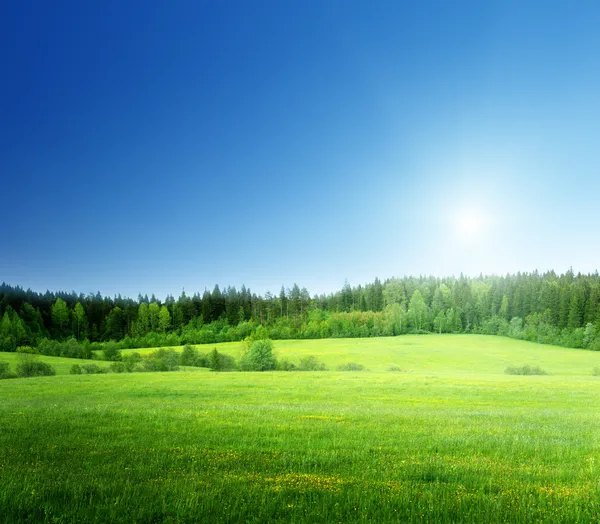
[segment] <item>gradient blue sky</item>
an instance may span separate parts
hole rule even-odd
[[[128,295],[192,293],[217,284],[244,285],[259,293],[296,282],[313,293],[339,290],[346,278],[353,285],[391,276],[473,274],[544,270],[593,272],[600,267],[600,3],[563,1],[385,2],[320,1],[158,2],[138,1],[52,2],[4,1],[0,7],[0,162],[2,217],[0,228],[0,281],[31,288]]]

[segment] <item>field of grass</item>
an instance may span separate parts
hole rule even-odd
[[[66,358],[62,357],[56,357],[40,355],[38,360],[49,364],[55,369],[57,375],[65,375],[69,374],[71,367],[75,364],[82,366],[86,364],[94,364],[101,368],[105,368],[109,367],[109,363],[104,361]],[[5,362],[9,363],[12,372],[14,372],[19,361],[19,355],[16,353],[12,353],[0,352],[0,362]]]
[[[371,372],[153,373],[64,376],[0,380],[0,522],[424,522],[597,522],[600,518],[600,377],[591,376],[592,368],[600,365],[600,354],[518,342],[508,339],[468,336],[403,337],[383,339],[274,342],[278,356],[293,359],[312,353],[331,366],[350,361],[364,364]],[[536,364],[548,371],[548,376],[516,376],[503,374],[508,365]],[[408,372],[382,372],[393,364]]]
[[[349,362],[358,362],[371,371],[387,371],[392,365],[407,371],[443,373],[482,373],[486,374],[503,373],[508,365],[539,365],[550,374],[569,375],[589,375],[594,366],[600,366],[600,353],[565,348],[485,335],[409,335],[397,337],[366,338],[362,339],[274,340],[274,351],[278,358],[285,358],[297,363],[300,358],[314,354],[333,371],[337,365]],[[199,351],[207,353],[213,349],[232,355],[237,359],[242,355],[245,347],[241,341],[195,346]],[[137,351],[141,354],[148,354],[158,348],[137,349],[122,352]],[[173,348],[180,351],[182,346]]]

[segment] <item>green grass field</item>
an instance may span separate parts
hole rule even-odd
[[[55,370],[57,375],[68,375],[72,366],[75,364],[79,364],[81,366],[87,364],[94,364],[101,368],[109,368],[109,363],[108,362],[96,360],[76,359],[59,357],[52,357],[40,355],[38,360],[52,365]],[[14,373],[16,367],[19,362],[19,355],[16,353],[6,353],[0,352],[0,362],[8,362],[11,367],[11,369]]]
[[[302,356],[315,355],[333,371],[337,365],[349,362],[358,362],[371,371],[387,371],[392,365],[412,372],[502,374],[508,365],[538,364],[551,374],[568,375],[589,375],[594,366],[600,366],[600,353],[558,347],[483,335],[448,335],[430,335],[351,339],[296,340],[274,341],[274,350],[278,358],[285,358],[297,363]],[[194,346],[201,352],[208,352],[215,348],[219,351],[233,356],[238,360],[246,347],[241,341]],[[125,350],[124,354],[135,351],[145,355],[159,348],[147,348],[139,350]],[[182,350],[181,346],[172,349]]]
[[[591,375],[593,367],[600,366],[600,354],[525,343],[502,338],[446,335],[355,340],[275,341],[277,356],[293,360],[312,353],[331,367],[353,360],[366,366],[369,372],[151,373],[61,376],[0,381],[0,522],[426,522],[597,522],[600,518],[600,379]],[[537,364],[550,373],[546,376],[505,376],[506,365]],[[240,344],[216,347],[235,356]],[[407,372],[385,372],[393,364]]]

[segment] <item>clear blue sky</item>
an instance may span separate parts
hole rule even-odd
[[[353,285],[391,276],[497,273],[553,269],[592,272],[600,267],[600,3],[567,1],[379,2],[318,1],[160,2],[145,1],[53,2],[8,0],[0,5],[0,174],[1,178],[0,281],[31,288],[126,295],[194,293],[216,285],[245,285],[260,293],[296,283],[313,293],[339,290],[346,278]]]

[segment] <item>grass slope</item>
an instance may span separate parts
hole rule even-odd
[[[309,351],[331,364],[353,360],[379,370],[392,363],[413,370],[409,373],[358,372],[288,373],[172,373],[43,377],[0,381],[0,522],[277,522],[390,522],[597,522],[600,518],[600,417],[596,408],[600,394],[600,378],[589,375],[600,355],[485,337],[426,336],[385,339],[315,341]],[[503,375],[504,358],[511,363],[538,363],[552,375],[527,377]],[[304,342],[278,343],[280,353],[301,356]],[[342,348],[354,343],[364,350],[349,356]],[[379,364],[371,351],[395,360]]]
[[[47,363],[54,367],[57,375],[64,375],[69,374],[70,369],[74,364],[78,364],[81,366],[87,364],[95,364],[102,368],[109,367],[109,363],[104,361],[56,357],[40,355],[39,357],[39,361]],[[16,353],[4,352],[0,352],[0,362],[9,362],[12,371],[15,372],[17,364],[19,363],[19,355]]]
[[[551,374],[572,375],[589,375],[593,367],[600,366],[600,353],[539,344],[507,338],[482,335],[449,335],[409,335],[396,337],[274,341],[274,349],[278,358],[286,358],[296,363],[303,356],[315,355],[333,370],[338,365],[352,361],[362,364],[371,371],[387,371],[390,366],[397,366],[406,371],[445,373],[503,373],[508,365],[538,365]],[[230,342],[195,346],[199,351],[208,352],[215,348],[238,359],[244,351],[244,343]],[[134,350],[146,354],[156,350],[156,348]],[[173,349],[181,350],[181,346]]]

